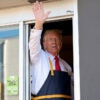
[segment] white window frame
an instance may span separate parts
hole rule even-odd
[[[19,100],[24,100],[25,96],[25,80],[24,82],[25,78],[24,80],[25,75],[24,77],[25,73],[24,70],[25,70],[24,66],[25,68],[25,62],[24,55],[25,57],[24,52],[24,22],[20,22],[19,25],[19,68],[20,66],[19,71]]]
[[[74,99],[77,100],[81,100],[80,87],[80,65],[79,50],[79,33],[78,18],[78,0],[74,0],[74,9],[73,24],[73,55],[74,59],[73,57],[74,63],[73,61],[74,65]]]
[[[74,100],[80,100],[80,77],[79,62],[79,38],[78,25],[78,21],[77,12],[76,10],[76,14],[72,15],[74,14],[70,15],[61,16],[50,18],[48,18],[47,21],[58,20],[70,18],[72,19],[73,31],[73,63],[74,77]],[[25,23],[27,27],[26,35],[27,33],[27,37],[28,35],[29,33],[28,34],[29,30],[28,32],[29,28],[28,25],[35,22],[36,21],[27,21],[29,22],[25,22]],[[27,71],[28,69],[27,76],[29,76],[29,72],[28,74],[29,70],[28,68]],[[26,43],[26,46],[29,47],[27,45],[29,44]],[[28,42],[28,36],[27,38],[27,41],[26,42]],[[28,80],[29,78],[26,80],[29,81],[31,80]],[[26,65],[29,66],[29,64]],[[27,52],[28,54],[28,49]],[[29,88],[28,86],[26,87]],[[29,84],[28,82],[27,86],[28,84]],[[28,55],[27,56],[28,58]],[[28,62],[28,59],[27,60]]]
[[[2,27],[6,27],[6,26],[10,27],[8,26],[18,25],[19,27],[19,100],[30,100],[25,98],[27,97],[26,94],[26,83],[27,83],[25,78],[26,76],[26,71],[25,73],[26,67],[26,62],[25,64],[26,60],[25,57],[26,59],[25,55],[26,57],[25,52],[26,47],[25,44],[25,38],[26,40],[25,35],[25,26],[24,21],[20,21],[22,22],[11,23],[7,23],[7,24],[0,25]]]

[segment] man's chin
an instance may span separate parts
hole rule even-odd
[[[49,52],[53,55],[57,55],[58,53],[58,52],[53,50],[54,51]]]

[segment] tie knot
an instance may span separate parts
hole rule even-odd
[[[59,59],[56,55],[54,59],[58,61]]]

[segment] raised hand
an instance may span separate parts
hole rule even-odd
[[[36,20],[35,24],[43,24],[48,17],[48,16],[50,12],[51,11],[45,12],[44,11],[44,10],[42,2],[36,1],[33,5],[33,11],[35,18],[35,22]]]

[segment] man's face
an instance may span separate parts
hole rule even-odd
[[[50,53],[55,56],[58,55],[62,45],[62,40],[61,42],[60,36],[53,32],[51,32],[47,34],[44,36],[43,42],[43,46],[45,50],[46,50]]]

